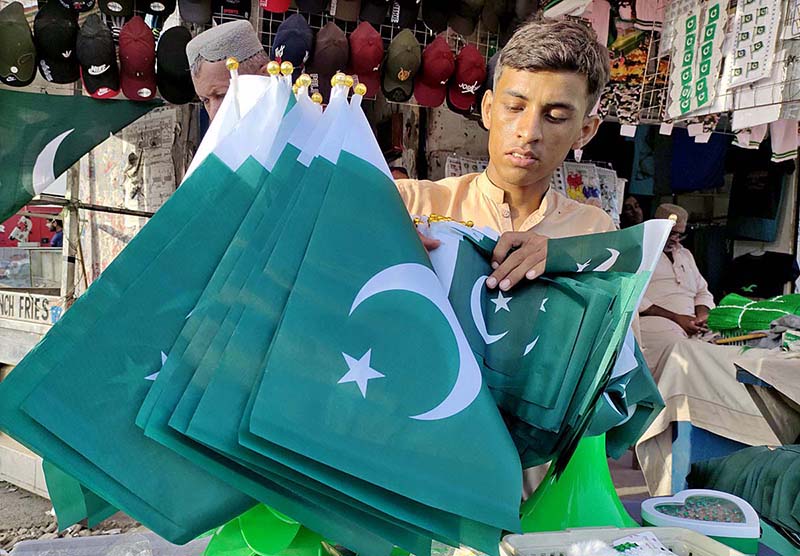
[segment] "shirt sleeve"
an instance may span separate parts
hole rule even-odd
[[[694,273],[697,286],[697,291],[694,304],[696,306],[705,306],[710,309],[715,307],[714,299],[708,288],[707,282],[700,272],[693,256],[687,249],[686,252],[690,268],[690,272]]]

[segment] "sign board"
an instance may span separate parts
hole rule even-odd
[[[49,326],[57,322],[63,312],[63,307],[59,297],[23,292],[0,291],[0,319],[5,319]]]

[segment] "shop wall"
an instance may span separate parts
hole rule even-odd
[[[439,107],[428,111],[427,142],[426,152],[428,171],[428,179],[435,180],[444,178],[446,161],[448,156],[456,155],[471,158],[488,158],[488,131],[484,130],[478,123],[453,112],[446,107]]]

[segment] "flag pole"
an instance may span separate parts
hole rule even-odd
[[[226,66],[230,73],[230,88],[233,95],[233,103],[235,116],[237,121],[241,118],[241,114],[238,93],[238,75],[239,61],[234,57],[229,57],[226,61]]]

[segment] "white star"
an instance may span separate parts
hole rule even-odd
[[[160,370],[158,371],[145,377],[145,380],[151,381],[155,381],[158,376],[160,372]],[[167,360],[167,356],[162,350],[161,352],[161,367],[162,369]]]
[[[490,299],[491,302],[495,304],[495,313],[502,309],[510,313],[510,307],[509,309],[508,304],[513,297],[504,297],[502,291],[498,291],[498,297],[494,299]]]
[[[538,335],[531,343],[526,346],[523,355],[523,357],[527,355],[536,345],[539,339]]]
[[[541,303],[540,310],[542,312],[547,312],[546,309],[545,305],[549,298],[544,298]]]
[[[582,272],[588,267],[591,262],[591,259],[590,259],[583,264],[577,263],[577,272]]]
[[[370,367],[371,348],[358,360],[342,352],[349,369],[347,373],[339,379],[338,384],[350,382],[356,382],[364,398],[366,397],[368,381],[375,378],[382,378],[386,376]]]

